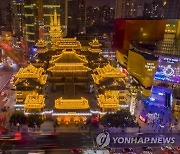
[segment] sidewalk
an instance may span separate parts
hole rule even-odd
[[[68,127],[64,126],[60,126],[56,128],[56,132],[69,133],[89,133],[89,129],[83,129],[77,126],[71,127],[73,126],[66,126]],[[50,132],[54,132],[53,121],[45,121],[41,126],[41,130],[43,133]]]

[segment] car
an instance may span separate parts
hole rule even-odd
[[[82,153],[82,149],[77,148],[73,148],[72,150],[71,148],[71,153],[74,154],[81,154]]]
[[[180,146],[175,147],[176,150],[179,151],[180,151]]]
[[[178,154],[173,147],[169,146],[162,146],[161,149],[165,154]]]
[[[40,147],[43,149],[53,149],[58,148],[58,145],[54,144],[45,144]]]
[[[10,80],[10,83],[13,84],[15,79],[15,74],[13,74]]]
[[[32,150],[27,152],[29,153],[27,154],[45,154],[45,151],[43,150],[34,150],[36,151]]]
[[[134,150],[131,148],[124,148],[122,151],[123,154],[136,154]]]
[[[3,90],[1,93],[1,96],[4,96],[6,94]]]
[[[3,102],[7,102],[8,98],[9,97],[3,97],[5,98],[1,101]]]
[[[153,149],[150,147],[142,147],[141,150],[142,150],[141,154],[153,154]]]

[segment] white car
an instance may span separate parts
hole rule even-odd
[[[4,96],[5,94],[5,92],[3,90],[1,93],[1,96]]]

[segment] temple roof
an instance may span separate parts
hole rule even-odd
[[[101,84],[99,83],[107,79],[108,78],[123,78],[127,75],[125,75],[121,72],[120,71],[119,69],[114,67],[109,64],[108,64],[102,68],[97,68],[94,70],[94,74],[92,74],[92,77],[94,81],[96,84]]]
[[[52,56],[52,58],[49,63],[88,63],[88,61],[87,61],[85,56],[80,55],[75,52],[76,51],[72,49],[71,51],[63,50],[61,54],[59,55]]]
[[[24,78],[22,79],[18,79],[15,81],[15,85],[20,88],[20,87],[24,88],[22,87],[29,87],[40,86],[41,85],[39,81],[38,83],[38,81],[31,78],[26,78],[28,79]]]
[[[101,82],[100,82],[99,86],[102,87],[100,86],[105,86],[105,89],[108,90],[125,90],[126,89],[125,84],[123,81],[120,81],[113,78],[106,78],[106,79]]]
[[[55,101],[55,107],[56,109],[67,110],[67,109],[70,110],[68,109],[73,110],[77,110],[75,109],[80,110],[84,110],[89,109],[89,107],[88,100],[82,97],[80,98],[82,99],[63,99],[62,97],[56,100]]]
[[[38,40],[38,42],[36,44],[36,45],[38,48],[37,52],[40,53],[44,53],[48,51],[47,47],[47,43],[43,40],[42,39]]]
[[[26,109],[40,109],[44,107],[46,105],[44,103],[45,99],[43,95],[39,95],[38,93],[34,92],[33,92],[28,95],[27,96],[25,100],[24,107]]]
[[[89,45],[92,47],[87,49],[89,50],[89,51],[93,53],[100,53],[102,50],[101,51],[100,46],[102,46],[101,42],[100,44],[99,41],[99,40],[95,38],[91,43],[90,41]]]
[[[38,40],[38,42],[36,44],[37,47],[46,47],[47,45],[47,43],[43,40],[42,39]]]
[[[62,64],[56,63],[55,65],[49,68],[48,67],[48,71],[55,72],[86,72],[91,70],[91,69],[87,67],[82,64],[75,64],[77,63],[71,64],[69,64],[65,63],[67,64]]]
[[[113,108],[118,109],[119,107],[119,101],[117,97],[110,96],[112,97],[104,95],[98,95],[100,96],[96,99],[98,99],[98,103],[101,108]]]
[[[44,69],[42,68],[37,68],[35,67],[31,64],[29,65],[25,68],[20,68],[20,69],[16,75],[15,78],[17,78],[17,81],[16,81],[18,84],[18,81],[22,81],[18,79],[26,79],[30,78],[35,79],[39,82],[41,83],[39,84],[45,84],[47,79],[47,75],[46,74],[42,74],[44,73]]]
[[[93,40],[91,40],[93,41],[88,44],[93,47],[98,47],[102,46],[102,44],[98,42],[100,41],[96,38]]]

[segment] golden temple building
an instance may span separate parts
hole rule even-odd
[[[100,41],[96,38],[93,40],[91,40],[93,41],[89,43],[89,44],[91,48],[87,49],[91,52],[94,53],[98,53],[102,52],[101,48],[99,48],[103,45],[102,44],[98,42]]]
[[[86,123],[87,116],[90,116],[88,100],[82,97],[80,98],[82,99],[63,99],[62,97],[56,100],[55,101],[55,111],[54,115],[58,117],[56,118],[59,124],[63,124],[76,123],[74,124],[82,123],[82,124]]]
[[[100,94],[97,99],[98,101],[99,106],[102,112],[116,112],[119,108],[119,101],[117,97],[115,97],[117,96],[112,94],[114,93],[109,92],[105,92],[105,93],[104,95]]]
[[[93,72],[95,73],[91,75],[93,76],[92,77],[94,81],[96,84],[100,84],[100,82],[103,82],[101,81],[108,79],[106,78],[111,78],[118,79],[125,78],[126,76],[126,75],[122,73],[119,69],[114,67],[109,64],[108,64],[102,68],[96,68]]]
[[[37,44],[36,42],[37,50],[38,54],[43,54],[47,52],[48,52],[47,44],[44,40],[40,39],[42,40],[38,40]]]
[[[24,105],[25,112],[41,112],[43,109],[45,105],[44,100],[45,102],[45,99],[43,95],[39,95],[37,92],[33,92],[27,95],[25,100]]]
[[[84,65],[88,63],[88,62],[85,57],[86,56],[79,55],[74,51],[76,50],[70,50],[72,51],[67,50],[63,50],[61,54],[59,55],[52,56],[52,58],[49,62],[50,66],[48,69],[52,74],[52,76],[70,77],[79,76],[86,76],[88,71],[92,70],[89,67],[85,66]]]
[[[108,64],[101,68],[97,68],[94,70],[94,74],[92,74],[92,77],[96,86],[94,86],[98,89],[99,93],[100,93],[98,99],[97,97],[98,103],[102,111],[113,112],[117,111],[122,103],[126,103],[126,93],[125,89],[126,89],[125,85],[126,81],[126,75],[122,73],[119,69],[114,67],[109,64]]]
[[[16,79],[15,84],[14,82],[16,89],[16,103],[24,103],[24,101],[27,95],[33,91],[35,90],[36,91],[40,93],[42,92],[43,88],[43,87],[46,83],[47,79],[47,74],[46,76],[45,72],[43,68],[36,68],[31,64],[24,68],[20,68],[20,69],[16,75],[15,77]]]
[[[51,44],[55,44],[58,40],[59,42],[63,36],[61,27],[60,22],[60,17],[58,18],[56,9],[55,8],[53,18],[51,15],[50,27],[50,31],[49,31],[51,42]]]
[[[81,44],[77,39],[76,37],[72,38],[63,38],[63,35],[60,22],[60,17],[58,18],[56,10],[55,9],[53,17],[51,17],[50,32],[49,30],[51,43],[51,50],[55,50],[54,51],[58,49],[59,50],[60,50],[60,51],[56,53],[60,53],[61,51],[61,50],[65,49],[73,49],[80,50],[82,49]]]

